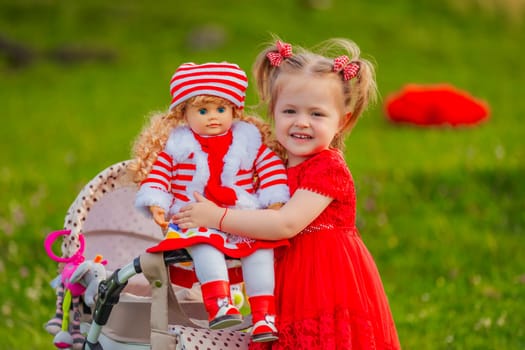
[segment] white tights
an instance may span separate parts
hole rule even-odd
[[[273,249],[260,249],[248,256],[240,259],[242,268],[247,296],[274,295],[274,260]],[[197,277],[201,284],[219,280],[228,280],[228,274],[226,262],[224,254],[220,251],[212,246],[207,244],[199,244],[186,248],[192,257]]]

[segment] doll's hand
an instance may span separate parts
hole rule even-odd
[[[277,203],[273,203],[268,206],[267,209],[272,209],[277,210],[281,208],[284,204],[285,203],[279,202],[275,202]]]
[[[195,191],[194,196],[197,202],[182,207],[179,212],[172,217],[173,222],[177,224],[181,228],[185,229],[197,227],[213,227],[217,228],[224,209],[217,206],[217,205],[200,194]]]
[[[164,230],[166,230],[169,224],[169,222],[165,220],[165,213],[164,209],[158,206],[150,206],[149,208],[155,222],[158,225]]]

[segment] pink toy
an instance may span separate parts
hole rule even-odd
[[[45,329],[51,334],[55,335],[54,344],[57,348],[63,349],[72,347],[74,349],[81,349],[84,342],[84,338],[80,332],[79,305],[81,296],[84,296],[84,302],[89,306],[93,305],[99,282],[106,278],[106,271],[104,265],[108,264],[99,254],[92,260],[85,261],[84,254],[85,243],[83,235],[79,235],[80,248],[70,258],[64,258],[56,256],[52,250],[52,246],[55,240],[60,236],[66,236],[71,234],[71,230],[61,230],[52,232],[47,236],[44,242],[45,249],[49,257],[55,261],[65,264],[60,275],[60,282],[56,291],[57,299],[55,316],[46,324]],[[69,328],[69,311],[72,303],[73,307],[73,321],[71,327],[71,332],[68,332]]]

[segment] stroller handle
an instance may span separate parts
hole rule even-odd
[[[135,275],[142,272],[140,265],[140,257],[136,257],[132,262],[121,268],[116,270],[105,280],[101,282],[98,287],[98,295],[93,313],[93,320],[82,349],[93,350],[104,350],[98,341],[102,328],[107,322],[114,306],[119,302],[120,294],[127,284],[129,279]]]

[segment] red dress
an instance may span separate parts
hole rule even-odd
[[[312,191],[335,199],[330,204],[307,228],[290,240],[290,246],[276,252],[276,291],[279,339],[270,346],[274,349],[401,349],[387,298],[375,262],[360,237],[355,224],[356,201],[354,183],[341,152],[337,150],[326,150],[294,167],[288,168],[288,178],[291,195],[299,188]],[[252,345],[254,349],[266,346]]]

